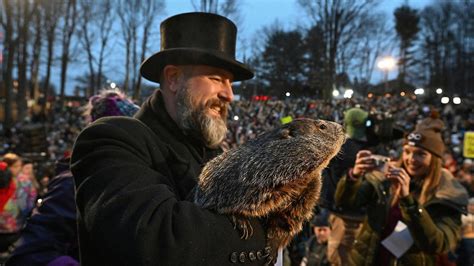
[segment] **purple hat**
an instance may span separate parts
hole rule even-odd
[[[88,109],[86,112],[90,115],[91,121],[94,121],[102,117],[109,116],[127,116],[131,117],[139,110],[139,106],[136,105],[121,92],[117,90],[105,90],[97,95],[92,96],[89,100]]]

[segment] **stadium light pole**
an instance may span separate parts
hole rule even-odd
[[[389,71],[393,69],[395,67],[396,63],[396,59],[390,56],[385,56],[378,60],[377,67],[383,71],[384,75],[384,80],[385,92],[388,92],[388,75]]]

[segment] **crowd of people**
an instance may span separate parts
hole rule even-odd
[[[223,145],[226,149],[235,148],[258,135],[281,125],[282,118],[290,117],[294,119],[302,117],[326,119],[344,124],[345,112],[355,107],[363,107],[368,113],[389,115],[393,122],[393,127],[410,133],[417,120],[427,117],[434,112],[438,112],[446,125],[443,137],[447,148],[443,155],[443,164],[465,187],[469,193],[469,197],[474,198],[474,164],[472,159],[462,157],[463,133],[474,130],[474,121],[469,114],[450,105],[438,106],[431,106],[425,105],[419,101],[408,97],[395,96],[391,97],[358,98],[333,100],[329,102],[309,98],[260,101],[242,100],[234,102],[230,105],[228,124],[229,130]],[[19,182],[26,182],[29,192],[22,195],[29,195],[28,204],[23,203],[22,215],[19,223],[23,224],[33,208],[34,197],[41,202],[42,196],[46,193],[47,185],[43,180],[44,176],[35,175],[35,168],[44,168],[55,166],[54,162],[69,154],[75,139],[80,131],[90,120],[84,113],[84,106],[68,107],[65,112],[56,113],[48,127],[50,132],[46,139],[49,148],[46,152],[48,158],[33,162],[27,158],[20,160],[21,150],[15,150],[16,155],[9,153],[2,156],[3,160],[11,163],[11,156],[15,157],[17,164],[21,165],[21,172],[12,171]],[[395,139],[378,145],[387,156],[397,157],[401,155],[400,144],[403,139]],[[301,252],[300,260],[303,264],[304,250],[310,251],[316,248],[314,235],[309,234],[302,239],[312,242],[308,246],[300,245],[298,252]],[[474,238],[472,230],[468,230],[463,234],[467,237],[461,241],[469,241]],[[469,223],[468,217],[472,217],[472,198],[470,204],[470,216],[463,218],[464,223]],[[52,169],[47,171],[51,180],[56,172]],[[324,225],[330,221],[320,222],[325,218],[318,217],[317,222]],[[18,228],[10,233],[18,233]],[[329,243],[326,236],[325,243]],[[321,259],[327,261],[327,257]],[[321,253],[320,247],[317,252]]]
[[[395,127],[406,132],[410,132],[418,120],[429,115],[433,112],[438,112],[445,124],[443,139],[447,146],[444,156],[445,166],[466,184],[470,182],[473,163],[472,159],[463,157],[463,140],[464,132],[474,130],[474,114],[472,114],[473,103],[467,103],[463,105],[456,105],[426,104],[410,97],[394,96],[388,97],[381,96],[372,98],[362,97],[355,97],[351,99],[334,99],[329,101],[307,98],[290,98],[283,100],[268,100],[264,101],[248,100],[241,100],[233,102],[230,106],[228,120],[228,131],[223,147],[228,148],[234,148],[264,132],[275,128],[281,125],[283,119],[287,117],[294,119],[302,117],[333,121],[343,124],[344,112],[353,107],[361,107],[370,114],[373,114],[373,120],[389,118]],[[36,170],[41,169],[47,176],[52,174],[54,167],[54,162],[70,152],[75,139],[81,130],[90,122],[90,118],[84,114],[87,101],[83,104],[75,107],[66,107],[61,111],[52,112],[48,120],[39,122],[28,118],[15,126],[13,132],[21,132],[23,127],[30,125],[42,125],[46,135],[45,140],[47,149],[41,157],[34,154],[33,159],[41,158],[33,162]],[[10,151],[19,154],[26,154],[25,158],[31,156],[31,152],[19,149],[20,137],[13,137],[4,140],[2,154]],[[384,148],[396,152],[395,156],[400,154],[396,141],[384,143]],[[474,187],[469,189],[473,194]]]
[[[142,65],[141,73],[147,79],[160,83],[160,87],[139,109],[119,92],[105,92],[91,98],[87,105],[69,106],[40,119],[33,114],[10,130],[0,152],[0,251],[7,257],[14,254],[6,265],[78,265],[80,259],[85,265],[112,264],[153,264],[159,262],[169,265],[222,265],[222,261],[275,263],[277,255],[265,233],[265,219],[250,219],[255,232],[250,242],[230,233],[234,230],[227,217],[203,210],[189,203],[189,196],[196,183],[195,179],[203,165],[222,151],[235,148],[263,133],[298,118],[324,119],[344,124],[348,138],[342,153],[333,160],[323,174],[323,185],[320,205],[315,207],[315,217],[283,253],[284,265],[333,265],[362,264],[361,260],[370,260],[369,265],[389,265],[395,256],[403,266],[418,262],[472,265],[474,233],[474,162],[463,154],[463,137],[466,132],[474,130],[473,103],[466,101],[461,105],[430,103],[426,100],[409,96],[391,95],[325,100],[306,98],[297,98],[232,101],[231,81],[247,80],[253,76],[250,70],[236,61],[232,55],[209,59],[209,52],[201,49],[185,51],[192,60],[185,64],[166,46]],[[197,14],[180,15],[164,23],[164,34],[175,35],[174,28],[188,26],[208,28],[215,23],[230,31],[235,30],[227,19],[214,15]],[[411,238],[408,251],[395,251],[383,244],[403,219],[405,227],[418,230]],[[26,128],[42,128],[45,149],[32,152],[22,145],[22,135]],[[387,169],[377,174],[374,154],[392,159]],[[83,130],[92,121],[108,116],[131,116],[137,119],[123,118],[104,119]],[[193,32],[182,33],[194,37],[187,41],[200,46]],[[169,244],[150,245],[158,239]],[[169,38],[169,46],[174,47],[173,38]],[[347,209],[356,210],[357,214],[345,212]],[[165,63],[160,58],[165,57],[172,62]],[[226,45],[235,45],[234,39]]]

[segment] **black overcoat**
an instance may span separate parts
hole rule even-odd
[[[220,265],[235,264],[262,265],[266,259],[264,231],[258,221],[253,220],[254,234],[249,240],[242,240],[227,216],[217,214],[199,207],[192,202],[193,188],[204,164],[220,151],[207,149],[201,142],[184,135],[166,111],[160,91],[156,91],[144,104],[134,118],[120,117],[112,117],[99,119],[82,131],[75,143],[71,161],[71,167],[75,179],[81,264],[86,265]]]

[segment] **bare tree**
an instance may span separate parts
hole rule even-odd
[[[79,38],[82,45],[87,55],[87,63],[89,71],[90,85],[87,92],[87,96],[93,95],[102,87],[105,82],[103,78],[103,68],[109,41],[112,34],[113,18],[112,0],[95,1],[89,0],[79,0],[80,18],[78,22]]]
[[[148,42],[151,29],[155,22],[158,14],[164,9],[165,5],[163,1],[151,0],[145,0],[144,2],[142,13],[142,20],[143,24],[142,29],[142,38],[141,49],[140,62],[144,62],[148,46]],[[139,74],[134,88],[133,99],[139,99],[141,92],[141,78]]]
[[[456,9],[456,13],[458,18],[456,23],[458,29],[456,33],[456,65],[460,68],[455,72],[457,73],[456,88],[460,88],[459,94],[466,95],[474,98],[474,75],[471,74],[474,73],[474,1],[464,1],[459,3]]]
[[[30,72],[30,81],[31,85],[30,94],[30,98],[36,100],[39,98],[40,90],[39,85],[39,81],[38,74],[39,76],[40,58],[42,45],[43,35],[42,27],[43,23],[44,15],[44,7],[41,3],[41,0],[35,0],[33,7],[34,21],[32,31],[32,35],[34,35],[34,38],[31,49]]]
[[[61,15],[62,9],[62,5],[61,0],[49,0],[44,2],[43,2],[45,10],[44,28],[45,32],[44,33],[46,37],[47,53],[46,73],[44,85],[43,89],[43,93],[45,101],[43,103],[43,111],[47,111],[46,109],[46,105],[48,101],[50,89],[50,80],[52,64],[53,64],[54,50],[57,32],[56,33],[58,23]]]
[[[148,47],[149,37],[153,26],[157,18],[157,14],[161,14],[164,9],[165,5],[163,0],[136,0],[132,1],[120,0],[117,6],[117,13],[120,20],[123,40],[125,47],[125,75],[123,87],[125,92],[133,91],[133,98],[138,99],[141,93],[141,78],[138,71],[139,65],[145,58]]]
[[[133,89],[133,81],[131,86],[130,83],[130,75],[135,75],[132,69],[133,62],[132,58],[134,43],[136,43],[136,34],[138,26],[139,21],[135,18],[135,14],[138,14],[138,7],[139,9],[138,0],[132,1],[123,0],[119,0],[117,7],[117,13],[120,20],[123,40],[125,45],[125,75],[123,87],[124,92],[128,93],[131,87]],[[132,80],[136,79],[132,77]]]
[[[191,3],[196,11],[218,14],[229,18],[241,28],[240,25],[242,21],[241,14],[239,8],[240,0],[224,0],[219,3],[219,0],[191,0]]]
[[[462,94],[466,95],[472,92],[472,86],[474,79],[472,74],[474,70],[474,45],[472,41],[474,37],[474,4],[467,2],[439,2],[425,8],[421,13],[421,35],[422,37],[421,48],[424,60],[420,67],[427,68],[427,85],[432,88],[442,88],[447,94]]]
[[[14,37],[14,33],[13,8],[11,0],[3,0],[2,5],[0,11],[0,21],[2,26],[4,30],[4,49],[2,65],[2,83],[0,88],[2,89],[5,96],[4,115],[4,124],[6,129],[11,128],[13,121],[12,103],[13,91],[13,66],[15,50]]]
[[[73,35],[76,30],[77,6],[76,0],[67,0],[65,4],[65,13],[63,18],[62,33],[62,47],[61,62],[60,85],[60,99],[59,103],[61,107],[63,106],[65,94],[65,89],[67,74],[68,67],[70,60],[70,48],[71,42]]]
[[[87,63],[89,70],[90,82],[86,96],[90,96],[94,94],[95,83],[95,72],[96,74],[95,65],[95,59],[93,51],[93,40],[96,38],[94,30],[92,28],[92,24],[95,15],[94,10],[95,6],[94,1],[90,0],[80,0],[79,3],[80,12],[81,14],[79,22],[79,29],[80,41],[87,55]]]
[[[18,35],[17,44],[17,60],[18,82],[18,88],[16,97],[17,109],[18,112],[17,117],[18,120],[22,120],[27,114],[27,104],[26,99],[27,85],[27,67],[28,63],[27,60],[29,56],[28,52],[29,36],[29,28],[35,7],[32,7],[30,1],[26,0],[22,0],[17,3],[18,14],[16,15]],[[37,4],[34,1],[33,4]]]
[[[113,13],[111,12],[112,8],[112,4],[111,0],[103,0],[99,2],[97,27],[99,34],[99,51],[96,84],[94,94],[99,90],[104,82],[103,78],[103,67],[104,61],[106,54],[105,54],[112,31],[113,19]]]
[[[356,22],[362,18],[369,16],[373,9],[378,3],[374,0],[361,1],[355,0],[335,0],[331,1],[323,0],[298,0],[298,3],[309,16],[312,19],[313,25],[320,25],[323,33],[323,38],[325,45],[325,56],[324,81],[323,98],[327,99],[330,98],[331,92],[334,85],[336,72],[338,65],[338,56],[344,54],[344,50],[352,40],[353,36],[360,30],[363,24]],[[344,61],[339,60],[339,63],[344,63]],[[344,56],[341,58],[346,58],[349,56]]]
[[[376,61],[379,57],[391,52],[394,48],[394,44],[393,37],[384,17],[387,15],[384,14],[376,14],[365,18],[365,26],[366,24],[365,32],[360,36],[359,41],[355,44],[357,52],[353,57],[353,63],[352,69],[358,76],[361,83],[366,84],[371,80],[375,67]]]

